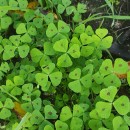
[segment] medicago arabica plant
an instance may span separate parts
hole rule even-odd
[[[1,82],[0,87],[0,129],[13,130],[90,130],[88,129],[97,130],[129,130],[130,123],[129,120],[130,103],[128,95],[119,95],[118,93],[122,87],[126,87],[121,81],[120,76],[126,74],[126,84],[130,86],[130,71],[129,64],[121,58],[118,58],[113,61],[109,58],[104,59],[102,52],[108,50],[111,46],[114,38],[108,34],[108,30],[105,28],[100,28],[93,30],[92,25],[77,24],[73,29],[69,22],[66,22],[59,18],[55,18],[55,14],[50,11],[44,14],[42,8],[35,8],[46,4],[39,0],[39,3],[36,3],[36,7],[31,8],[30,3],[26,0],[1,0],[0,3],[1,31],[0,42],[0,56],[1,60],[0,67],[0,78]],[[57,17],[66,12],[68,16],[74,14],[73,21],[75,23],[79,20],[78,15],[81,19],[81,14],[86,12],[85,5],[80,3],[75,7],[71,5],[71,0],[62,1],[52,1],[53,6],[50,7],[47,3],[46,9],[50,9],[57,6]]]

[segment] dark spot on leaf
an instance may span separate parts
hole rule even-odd
[[[102,108],[102,111],[106,110],[104,109],[106,108]]]
[[[122,64],[119,64],[119,67],[122,67]]]
[[[77,73],[75,73],[75,76],[77,76]]]
[[[58,79],[58,77],[55,77],[55,79]]]
[[[39,117],[37,116],[34,118],[39,119]]]
[[[110,96],[110,92],[108,92],[107,95]]]
[[[124,102],[123,104],[122,102],[121,106],[125,106]]]
[[[73,50],[73,54],[74,53],[77,51]]]
[[[45,78],[41,78],[42,82],[44,79]]]
[[[111,83],[113,84],[114,82],[112,79]]]
[[[106,66],[105,69],[106,71],[108,68],[108,66]]]
[[[63,25],[61,28],[64,29]]]
[[[48,112],[49,115],[52,115],[52,112]]]
[[[59,126],[59,128],[62,128],[62,126]]]
[[[53,32],[53,29],[51,29],[51,32]]]

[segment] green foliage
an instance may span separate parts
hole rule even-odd
[[[82,14],[87,13],[86,5],[82,3],[78,3],[74,6],[72,1],[68,0],[45,0],[47,1],[38,0],[38,3],[33,1],[33,7],[29,0],[0,0],[0,34],[1,32],[0,41],[0,91],[0,122],[5,125],[0,127],[1,128],[8,130],[82,130],[86,129],[99,130],[128,130],[130,125],[129,117],[130,115],[130,105],[129,96],[117,93],[124,87],[122,84],[119,75],[126,75],[127,80],[126,84],[130,86],[130,72],[128,63],[119,57],[113,61],[107,58],[105,60],[102,52],[108,50],[111,46],[113,41],[113,37],[109,35],[107,28],[98,28],[94,30],[91,25],[82,24]]]

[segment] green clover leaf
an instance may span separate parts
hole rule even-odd
[[[130,104],[129,99],[127,96],[123,95],[117,99],[113,102],[113,104],[117,112],[121,115],[125,115],[129,112],[130,108]]]
[[[50,23],[48,26],[48,27],[46,31],[47,38],[48,37],[50,38],[57,34],[58,31],[54,23]]]
[[[15,53],[14,53],[16,49],[16,47],[11,45],[6,45],[5,47],[4,45],[4,49],[3,58],[4,60],[8,60],[14,57],[15,55]]]
[[[23,34],[27,32],[25,23],[20,23],[16,29],[16,33],[19,34]]]
[[[114,130],[119,129],[119,130],[127,130],[127,129],[123,129],[121,128],[123,126],[124,122],[121,116],[117,116],[113,119],[112,123],[113,123],[113,128],[114,128]],[[121,129],[120,128],[121,128]]]
[[[34,11],[33,10],[29,10],[24,13],[24,18],[26,21],[27,22],[31,21],[35,16]]]
[[[75,44],[73,45],[69,48],[68,53],[74,58],[79,58],[80,56],[80,49],[79,45]]]
[[[33,35],[31,36],[36,36],[37,32],[35,27],[31,26],[29,26],[31,27],[27,30],[28,34]]]
[[[9,39],[14,45],[18,47],[20,43],[20,35],[13,35],[9,37]]]
[[[66,39],[62,39],[56,42],[55,43],[53,47],[55,51],[62,52],[67,52],[68,48],[68,40]]]
[[[31,57],[33,62],[38,63],[41,59],[43,55],[43,54],[39,49],[35,48],[33,48],[30,52]]]
[[[19,5],[20,9],[26,9],[28,4],[28,1],[26,0],[17,0]]]
[[[18,49],[19,54],[21,58],[25,58],[28,54],[29,53],[29,49],[30,49],[28,45],[24,44],[26,45],[19,46]]]
[[[108,30],[104,28],[103,29],[99,28],[100,29],[96,29],[96,33],[101,39],[105,37],[108,33]]]
[[[66,8],[66,11],[67,15],[71,15],[76,9],[75,6],[70,6]],[[63,12],[62,11],[62,13],[63,13]]]
[[[3,107],[5,108],[12,109],[14,108],[14,104],[12,100],[9,98],[7,98],[5,102]]]
[[[70,31],[70,27],[63,21],[59,20],[58,23],[58,32],[63,33],[68,33]]]
[[[80,93],[82,89],[82,86],[79,80],[75,80],[75,81],[70,82],[68,85],[69,88],[76,93]]]
[[[2,62],[0,68],[0,70],[6,73],[10,70],[10,67],[8,63],[6,62]]]
[[[85,25],[83,24],[78,25],[75,29],[74,32],[75,33],[79,34],[84,33],[85,29]]]
[[[33,100],[32,104],[35,111],[36,110],[40,110],[41,108],[42,103],[41,98],[35,98],[37,99]]]
[[[102,89],[100,92],[100,97],[105,100],[111,102],[113,101],[117,92],[117,88],[113,86],[110,86],[110,87]]]
[[[20,42],[27,43],[31,43],[32,40],[29,34],[27,33],[26,33],[22,36],[21,36],[20,40],[22,41]]]
[[[78,117],[83,116],[84,110],[80,105],[77,104],[73,106],[73,117]]]
[[[94,32],[91,26],[89,24],[86,28],[85,32],[88,36],[92,36],[94,33]]]
[[[42,28],[43,22],[43,18],[34,18],[33,21],[33,25],[34,23],[35,27],[39,29]]]
[[[69,120],[72,116],[72,113],[69,107],[68,106],[64,106],[61,111],[60,115],[60,119],[61,121],[65,121]]]
[[[128,63],[122,59],[118,58],[115,60],[114,67],[114,72],[119,74],[123,74],[127,73],[128,69]]]
[[[57,119],[58,117],[59,116],[55,113],[57,113],[55,109],[50,105],[46,105],[44,108],[45,115],[45,119]]]
[[[44,16],[44,19],[47,24],[53,23],[54,19],[54,17],[53,13],[48,13],[48,14]]]
[[[9,109],[5,108],[3,108],[0,112],[0,119],[5,119],[11,116],[11,111]]]
[[[11,17],[7,16],[3,17],[1,19],[1,28],[3,29],[7,29],[12,22],[12,21]]]
[[[69,78],[74,79],[80,79],[81,73],[81,69],[79,68],[77,68],[75,69],[69,73]]]
[[[112,103],[104,102],[100,101],[96,103],[96,109],[98,113],[98,114],[101,118],[105,118],[106,119],[110,117],[112,107]]]
[[[41,73],[37,73],[35,76],[36,80],[41,87],[42,85],[42,89],[43,91],[46,90],[46,86],[48,81],[48,76],[45,74]]]
[[[55,68],[55,64],[53,63],[51,63],[49,64],[42,69],[45,74],[49,75],[51,72],[52,74],[52,72]]]
[[[54,45],[54,44],[49,42],[45,42],[44,45],[44,54],[47,55],[55,55],[55,51],[53,47]]]
[[[22,87],[22,90],[24,93],[31,94],[31,93],[33,90],[33,84],[29,83],[28,84],[24,84]]]
[[[40,124],[44,119],[43,115],[41,113],[39,110],[34,110],[31,115],[30,122],[32,125],[35,124]]]
[[[66,53],[62,55],[58,58],[57,65],[61,67],[68,67],[72,65],[73,64],[71,60],[71,59],[68,54],[67,55]]]
[[[86,11],[86,5],[84,4],[78,3],[77,7],[77,11],[80,13],[85,13]]]
[[[107,59],[103,61],[101,66],[100,67],[99,72],[104,76],[105,76],[112,73],[113,72],[113,68],[112,61],[109,59]]]
[[[14,84],[17,86],[25,84],[24,83],[24,79],[22,77],[18,76],[14,76]]]
[[[57,9],[59,14],[62,14],[64,12],[65,8],[62,4],[58,4],[58,5]]]
[[[94,119],[90,119],[92,120],[89,120],[88,124],[91,129],[94,130],[98,130],[98,128],[102,127],[102,121]]]
[[[69,0],[62,0],[62,2],[65,7],[65,8],[71,4],[71,1]]]
[[[71,130],[82,130],[83,124],[83,120],[77,117],[73,117],[71,120],[70,127]]]
[[[51,82],[53,86],[58,86],[61,82],[62,77],[62,73],[60,72],[54,72],[49,75]]]
[[[90,46],[83,46],[81,49],[81,56],[87,57],[93,54],[94,50],[94,47]]]
[[[68,127],[67,123],[63,122],[59,120],[58,119],[55,123],[56,130],[68,130]]]
[[[104,82],[105,86],[111,86],[120,87],[121,86],[121,82],[119,78],[114,74],[111,74],[109,75],[104,78]]]

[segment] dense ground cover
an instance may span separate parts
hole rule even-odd
[[[124,46],[126,50],[130,50],[125,46],[129,45],[129,36],[127,30],[129,27],[129,22],[130,18],[129,13],[129,1],[115,0],[96,1],[60,0],[0,0],[0,54],[0,120],[0,129],[4,130],[129,130],[130,122],[130,102],[129,97],[130,92],[129,88],[130,84],[130,62],[125,59],[124,55],[118,55],[119,52],[113,55],[110,49],[113,44],[118,42],[122,44],[120,50]],[[118,39],[121,35],[123,38]]]

